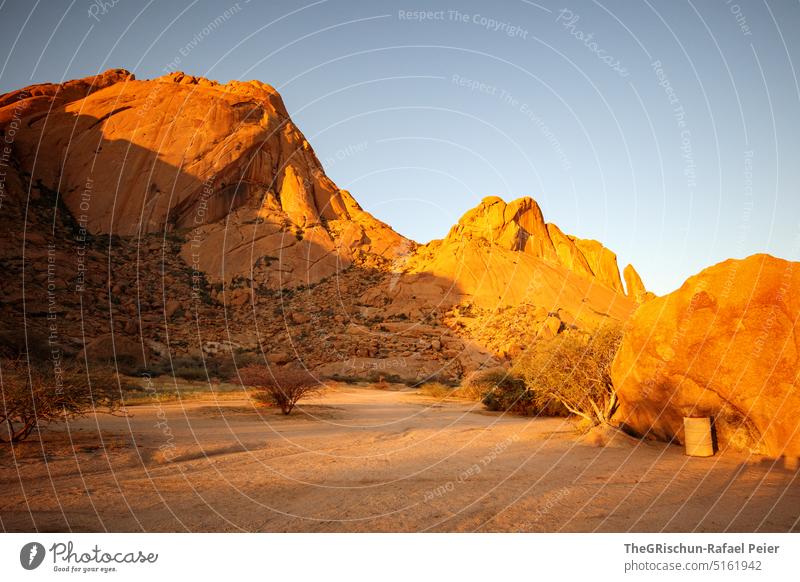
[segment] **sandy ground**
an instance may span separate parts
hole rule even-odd
[[[770,460],[725,453],[706,459],[684,457],[681,447],[623,439],[601,448],[578,436],[570,420],[534,419],[485,412],[479,404],[441,401],[412,392],[339,386],[308,402],[301,412],[286,418],[268,409],[255,409],[247,400],[201,400],[131,407],[129,417],[95,416],[43,434],[43,440],[24,443],[13,456],[6,446],[0,453],[0,527],[7,531],[557,531],[800,531],[800,474]]]

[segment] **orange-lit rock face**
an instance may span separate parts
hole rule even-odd
[[[572,320],[595,325],[609,318],[624,321],[635,306],[623,293],[615,256],[600,244],[564,235],[556,226],[545,222],[538,204],[530,198],[521,198],[507,204],[498,197],[489,197],[464,215],[444,239],[423,246],[402,265],[403,271],[387,289],[374,289],[366,299],[374,304],[386,295],[393,300],[390,310],[412,312],[415,307],[447,306],[459,303],[471,303],[483,308],[494,308],[529,302],[551,310],[564,309]],[[597,265],[597,275],[591,265]]]
[[[633,266],[630,264],[625,267],[623,274],[625,282],[627,295],[637,303],[642,303],[656,296],[652,293],[647,291],[641,278]]]
[[[800,264],[777,259],[767,255],[755,255],[744,260],[729,260],[709,268],[691,278],[677,291],[642,304],[629,323],[622,346],[613,365],[613,377],[622,403],[616,419],[640,433],[649,433],[662,439],[682,438],[683,416],[714,416],[720,443],[774,455],[800,455],[800,391],[798,387],[800,339],[796,327],[800,312]]]
[[[176,73],[149,81],[137,81],[126,71],[114,70],[99,76],[58,85],[35,86],[0,98],[0,123],[11,120],[14,106],[22,113],[22,128],[15,137],[14,154],[22,169],[49,189],[60,192],[68,208],[91,232],[130,235],[177,230],[189,233],[184,258],[214,279],[249,276],[257,260],[276,256],[281,264],[279,276],[266,276],[266,283],[292,285],[312,283],[351,263],[354,251],[377,252],[393,259],[394,248],[407,242],[388,227],[362,210],[348,193],[340,191],[323,170],[311,147],[290,119],[276,90],[258,81],[220,83]]]

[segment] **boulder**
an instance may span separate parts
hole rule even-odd
[[[280,365],[285,364],[290,361],[291,357],[289,353],[283,352],[274,352],[276,353],[271,353],[266,356],[267,361],[271,364]]]
[[[558,317],[554,316],[548,316],[544,321],[541,326],[539,332],[540,337],[549,338],[556,336],[559,332],[562,326],[562,322]]]
[[[548,233],[553,243],[559,262],[568,269],[573,272],[588,277],[594,277],[594,274],[586,258],[583,253],[569,236],[563,233],[557,225],[550,223],[547,224]]]
[[[241,307],[247,304],[251,299],[251,293],[249,289],[240,288],[229,292],[229,302],[230,306],[235,307]]]
[[[102,335],[87,342],[84,348],[86,359],[90,362],[113,365],[117,365],[121,368],[140,367],[144,365],[144,349],[141,342],[132,339],[120,333]],[[83,354],[78,357],[79,361],[83,359]]]
[[[713,266],[690,278],[675,292],[643,303],[628,323],[623,342],[612,366],[612,377],[621,403],[614,420],[635,432],[661,439],[683,441],[683,416],[713,416],[719,445],[777,456],[800,456],[800,335],[795,330],[800,315],[800,264],[761,254],[742,260],[729,260]]]
[[[301,324],[309,322],[311,318],[307,313],[300,311],[293,311],[291,314],[291,321],[296,324]]]
[[[167,319],[171,319],[174,314],[180,309],[181,309],[182,305],[180,301],[173,299],[166,301],[165,310],[165,315]]]

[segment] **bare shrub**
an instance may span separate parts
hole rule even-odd
[[[27,360],[21,359],[5,360],[0,363],[0,387],[2,394],[0,405],[0,442],[18,442],[28,438],[34,430],[50,423],[61,422],[100,410],[112,412],[118,408],[121,399],[114,374],[106,370],[94,371],[89,375],[84,368],[73,365],[65,365],[58,370],[38,364],[29,364]]]
[[[489,410],[498,411],[506,411],[524,415],[533,415],[541,412],[534,401],[532,393],[527,389],[522,379],[508,369],[501,367],[493,367],[473,371],[466,376],[456,392],[457,396],[465,399],[481,401]]]
[[[746,415],[728,403],[723,403],[714,416],[713,422],[714,426],[714,431],[718,444],[731,447],[738,450],[759,454],[763,452],[763,442],[760,431]]]
[[[481,386],[482,394],[481,401],[489,410],[509,412],[526,416],[536,416],[543,415],[554,416],[563,415],[563,408],[551,400],[541,398],[535,391],[528,387],[522,378],[515,372],[510,372],[504,369],[494,369],[486,371],[473,382],[476,388]]]
[[[315,377],[305,370],[274,370],[264,364],[253,364],[239,370],[236,380],[247,388],[255,388],[254,399],[262,403],[279,407],[285,415],[289,415],[299,400],[319,391],[323,387]]]
[[[248,352],[236,352],[202,356],[196,355],[177,357],[170,359],[165,359],[147,372],[156,375],[164,374],[190,381],[213,381],[217,379],[227,379],[234,375],[237,368],[242,368],[256,362],[256,356]]]
[[[478,401],[483,400],[485,396],[502,385],[509,383],[509,371],[501,367],[492,367],[473,371],[466,375],[458,390],[458,395],[463,398]]]
[[[562,334],[547,342],[540,342],[515,364],[515,370],[524,380],[527,387],[540,402],[552,399],[560,403],[570,412],[585,419],[592,424],[608,424],[618,406],[617,395],[610,377],[610,368],[622,338],[621,327],[615,323],[600,328],[585,340],[572,334]]]
[[[440,382],[427,382],[421,385],[419,389],[422,394],[436,398],[445,398],[453,394],[454,388]]]

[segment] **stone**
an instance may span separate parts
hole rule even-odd
[[[125,320],[123,328],[125,334],[130,335],[134,335],[138,332],[138,327],[137,322],[135,318],[129,318]]]
[[[720,445],[773,456],[797,456],[800,452],[800,335],[795,332],[800,315],[800,264],[761,254],[742,260],[728,260],[708,268],[687,280],[679,289],[668,295],[651,299],[640,306],[627,324],[624,339],[612,366],[612,377],[621,403],[613,420],[637,433],[661,439],[683,441],[683,416],[713,416]]]
[[[144,365],[144,350],[141,343],[120,333],[105,334],[88,341],[85,346],[84,351],[86,359],[90,362],[108,365],[117,365],[123,367]],[[84,355],[80,354],[79,360],[83,359]]]
[[[544,321],[540,329],[540,333],[545,331],[544,337],[552,337],[556,336],[559,332],[562,326],[562,322],[558,317],[554,316],[548,316]]]
[[[656,296],[652,293],[647,291],[641,278],[635,268],[630,264],[628,264],[623,271],[626,289],[626,295],[637,303],[642,303]]]
[[[167,301],[165,307],[164,312],[167,319],[171,319],[174,314],[183,307],[180,301],[173,299]]]
[[[309,315],[301,311],[293,311],[291,314],[291,321],[296,324],[303,324],[308,322],[312,319]]]
[[[249,289],[235,289],[229,293],[229,304],[233,307],[241,307],[245,305],[249,302],[251,298],[251,294]]]
[[[578,247],[572,238],[562,232],[559,227],[554,224],[549,223],[547,226],[548,233],[553,243],[559,262],[572,272],[589,277],[594,277],[594,273],[582,251]]]
[[[582,239],[572,236],[569,237],[581,252],[589,265],[595,277],[602,283],[619,293],[623,293],[624,291],[617,262],[616,254],[609,250],[596,240]]]
[[[274,352],[276,353],[271,353],[266,356],[267,360],[270,364],[281,365],[288,363],[292,357],[288,353],[284,352]]]

